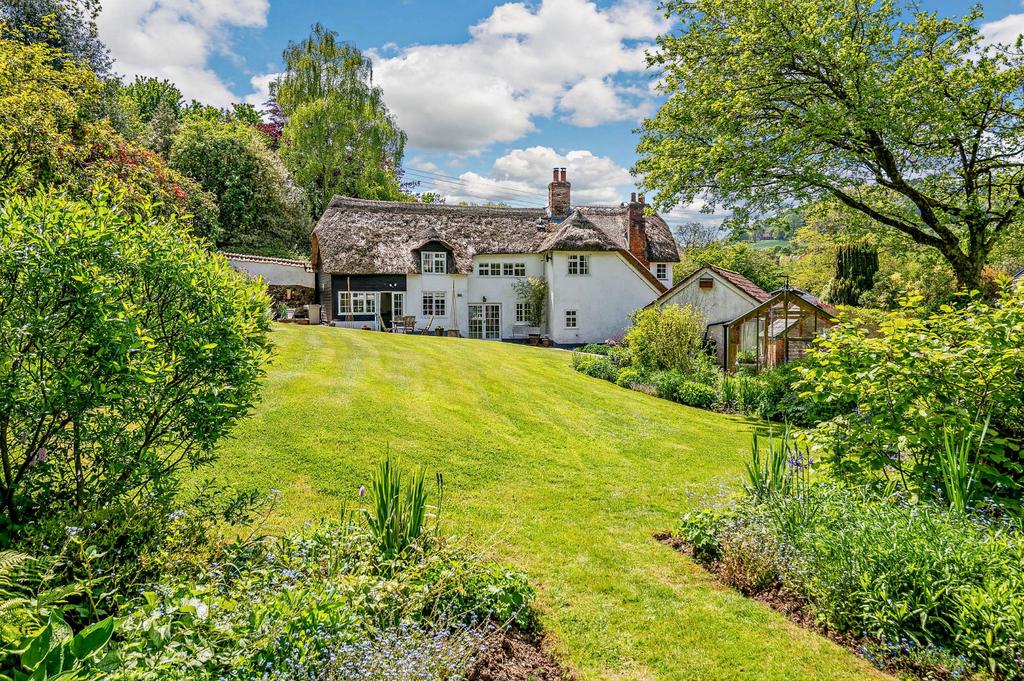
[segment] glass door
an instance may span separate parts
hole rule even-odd
[[[500,304],[469,304],[469,337],[478,339],[491,340],[500,340],[501,336],[500,313]]]

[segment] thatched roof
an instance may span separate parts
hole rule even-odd
[[[551,250],[627,250],[628,207],[624,205],[617,207],[579,207],[567,218],[559,222],[552,221],[546,209],[460,206],[406,202],[391,202],[335,197],[313,230],[313,263],[323,271],[340,274],[406,274],[420,271],[418,249],[432,242],[439,242],[452,251],[457,272],[470,273],[474,255],[539,253]],[[676,243],[667,225],[657,216],[646,217],[649,261],[674,262],[679,259]]]
[[[594,222],[583,215],[578,208],[572,212],[568,218],[554,226],[554,230],[541,243],[538,250],[543,252],[548,251],[602,251],[617,250],[623,247],[604,231],[596,226]]]

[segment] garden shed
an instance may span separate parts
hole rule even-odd
[[[725,370],[735,372],[741,362],[753,364],[757,370],[770,369],[787,362],[803,358],[809,345],[816,337],[835,324],[836,310],[805,291],[787,287],[771,293],[768,299],[725,325],[726,353]]]

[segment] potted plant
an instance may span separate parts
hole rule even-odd
[[[285,302],[282,301],[277,304],[277,317],[279,321],[285,321],[290,318],[288,316],[289,310]]]
[[[527,304],[527,321],[529,325],[527,328],[528,344],[535,345],[540,344],[542,327],[548,292],[548,287],[545,280],[539,277],[529,277],[529,278],[516,281],[512,286],[521,301]]]
[[[445,334],[445,327],[441,326],[439,326],[435,328],[435,335],[438,336],[444,336]]]

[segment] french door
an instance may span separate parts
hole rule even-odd
[[[501,308],[500,304],[484,303],[486,304],[469,304],[469,334],[470,338],[490,340],[501,340]]]

